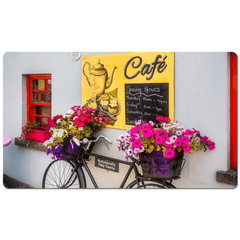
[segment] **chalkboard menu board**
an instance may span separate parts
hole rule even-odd
[[[125,84],[125,114],[126,118],[125,123],[127,125],[134,125],[136,121],[140,119],[148,121],[149,120],[155,120],[156,116],[165,116],[169,117],[169,83],[152,83],[150,84],[146,83],[144,84]]]

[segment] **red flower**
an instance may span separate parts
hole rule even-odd
[[[55,125],[58,119],[62,118],[62,115],[57,115],[53,117],[53,121]]]
[[[49,118],[48,120],[47,127],[54,127],[55,125],[54,121],[53,120]]]

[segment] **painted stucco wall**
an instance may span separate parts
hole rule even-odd
[[[182,173],[182,178],[174,182],[174,185],[179,188],[232,188],[232,186],[221,184],[216,182],[215,178],[217,170],[228,170],[228,141],[228,113],[229,109],[228,90],[228,53],[175,53],[175,120],[177,120],[186,127],[194,127],[210,137],[216,144],[216,148],[214,151],[200,152],[190,156],[186,153],[185,157],[187,161]],[[42,179],[46,166],[51,162],[51,158],[43,152],[28,149],[14,145],[14,137],[20,136],[22,127],[26,118],[25,106],[24,77],[27,74],[52,73],[52,116],[59,114],[64,114],[71,106],[81,104],[81,60],[77,61],[72,60],[70,53],[5,53],[4,57],[3,94],[3,135],[12,138],[13,144],[3,149],[3,169],[4,173],[19,180],[40,188]],[[107,172],[93,166],[93,160],[89,165],[100,187],[113,188],[119,186],[122,179],[126,172],[126,168],[120,165],[120,173]],[[94,152],[114,157],[123,159],[122,152],[117,152],[115,141],[108,150],[103,143],[99,143],[94,149]],[[106,129],[100,132],[113,140],[125,131],[116,129]],[[83,53],[83,56],[92,55],[108,54],[109,53]],[[92,186],[88,178],[89,187]],[[132,176],[129,181],[134,180]]]

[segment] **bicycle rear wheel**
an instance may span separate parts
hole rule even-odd
[[[75,166],[71,161],[63,159],[58,159],[49,164],[44,174],[43,180],[42,183],[42,188],[51,188],[51,189],[55,188],[59,189],[60,188],[84,188],[83,176],[80,177],[79,171],[75,171],[70,180],[70,178],[75,168]]]
[[[172,189],[176,188],[175,186],[167,182],[163,182],[155,180],[147,181],[141,181],[139,186],[138,187],[137,180],[136,180],[132,182],[126,187],[129,188],[136,188],[155,189],[159,188],[166,189]]]

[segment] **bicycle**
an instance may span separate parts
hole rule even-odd
[[[122,161],[124,160],[109,157],[102,155],[96,154],[91,152],[93,145],[99,141],[100,139],[104,141],[107,145],[113,143],[110,139],[100,134],[95,140],[81,141],[80,142],[81,151],[75,156],[68,159],[58,159],[50,163],[45,172],[42,183],[42,188],[87,188],[87,185],[85,175],[83,168],[85,169],[92,182],[94,187],[99,188],[86,162],[89,161],[89,156],[98,157],[96,158],[102,159],[109,160],[113,162],[128,165],[129,167],[127,172],[123,179],[121,184],[119,188],[124,188],[125,185],[133,169],[135,176],[135,180],[128,184],[125,188],[176,188],[172,183],[173,180],[180,177],[176,177],[168,180],[160,179],[147,178],[140,174],[138,170],[137,165],[141,164],[137,159],[131,158],[132,162]],[[182,171],[183,165],[181,169]]]

